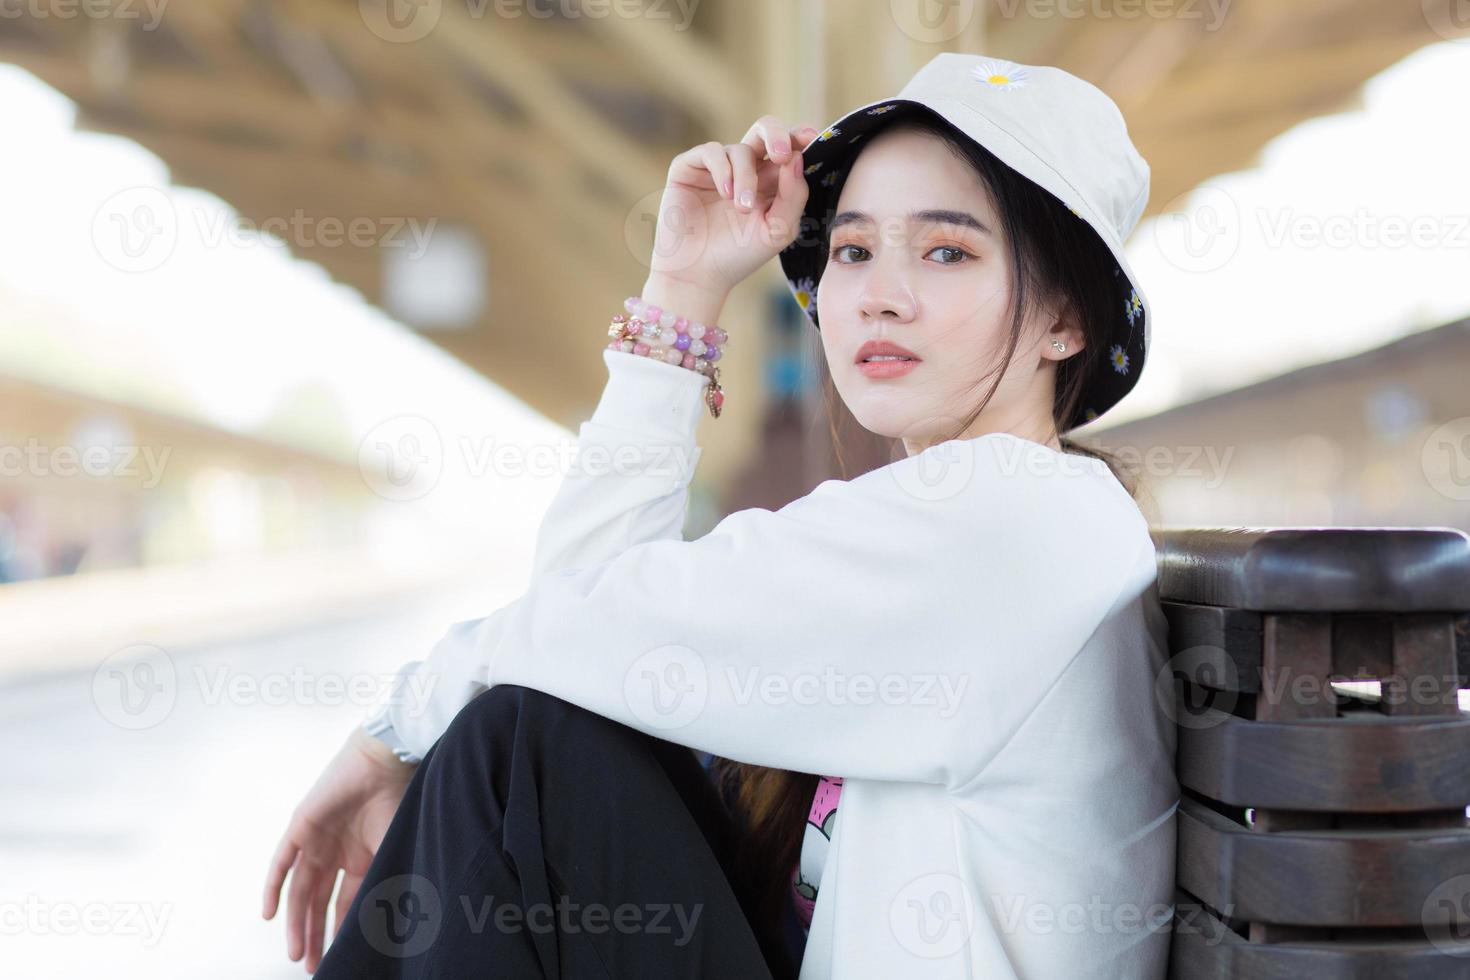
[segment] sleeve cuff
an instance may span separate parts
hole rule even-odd
[[[422,761],[422,757],[416,755],[404,743],[390,722],[385,709],[380,709],[362,723],[362,729],[368,734],[387,745],[399,760],[407,763],[416,764]]]
[[[627,352],[604,347],[603,355],[610,377],[590,421],[596,423],[649,434],[655,437],[681,443],[693,441],[700,416],[705,409],[703,394],[710,382],[709,376],[688,369]]]

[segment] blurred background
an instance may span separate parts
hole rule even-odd
[[[294,804],[403,662],[423,656],[452,621],[486,614],[524,589],[536,527],[602,388],[606,318],[643,284],[667,161],[699,141],[736,142],[762,113],[817,126],[895,91],[938,51],[963,51],[1068,69],[1116,99],[1154,176],[1148,208],[1127,249],[1154,311],[1153,348],[1136,392],[1077,438],[1117,452],[1137,477],[1144,510],[1156,525],[1470,526],[1470,136],[1458,94],[1470,90],[1470,9],[1458,0],[80,0],[0,0],[0,737],[0,973],[7,977],[288,977],[303,969],[286,960],[283,922],[258,918],[266,863]],[[704,424],[686,535],[698,536],[735,508],[781,505],[837,473],[816,345],[774,262],[736,292],[722,322],[736,338],[721,372],[731,398],[718,425]],[[860,471],[894,456],[836,417],[845,457]]]

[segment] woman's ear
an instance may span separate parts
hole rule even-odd
[[[1043,339],[1043,351],[1046,355],[1058,360],[1073,356],[1085,348],[1085,337],[1071,304],[1069,303],[1052,316],[1053,322]],[[1065,346],[1065,350],[1059,350],[1053,345],[1058,342]]]

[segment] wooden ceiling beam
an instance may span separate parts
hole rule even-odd
[[[604,341],[597,319],[642,283],[637,263],[604,249],[592,260],[574,261],[566,247],[546,244],[552,234],[539,214],[517,215],[514,201],[466,214],[462,196],[450,189],[456,211],[440,208],[445,187],[407,178],[377,175],[344,194],[342,170],[333,160],[263,148],[227,148],[190,136],[132,129],[118,131],[157,153],[182,175],[208,175],[210,188],[255,223],[301,206],[309,214],[332,213],[335,201],[377,202],[355,214],[457,218],[477,228],[489,254],[489,307],[478,324],[464,329],[423,331],[424,335],[538,410],[564,424],[572,424],[599,387],[606,372],[595,350]],[[358,289],[369,302],[382,306],[382,255],[376,248],[301,246],[293,244],[293,255],[321,265],[339,280]],[[290,174],[306,191],[286,190],[286,201],[275,183],[261,184],[259,173]],[[336,179],[338,199],[325,189],[320,199],[302,200],[303,194]]]
[[[1413,50],[1440,39],[1422,21],[1417,27],[1397,34],[1372,34],[1330,44],[1280,51],[1226,64],[1207,62],[1164,80],[1135,108],[1126,110],[1136,114],[1141,126],[1156,127],[1196,124],[1222,112],[1233,114],[1279,105],[1295,98],[1318,99],[1324,91],[1339,91],[1345,99],[1357,91],[1364,80]]]
[[[623,209],[663,185],[668,166],[567,89],[559,78],[525,49],[518,36],[527,29],[510,18],[476,18],[456,3],[444,3],[437,26],[424,38],[409,43],[392,43],[378,39],[366,29],[354,5],[300,3],[296,7],[314,26],[336,36],[351,37],[350,44],[377,46],[377,57],[404,58],[406,48],[424,47],[426,61],[435,62],[434,51],[448,55],[515,99],[536,126],[618,192]]]
[[[625,207],[663,186],[669,163],[630,138],[567,89],[560,81],[500,30],[502,23],[487,24],[470,18],[453,4],[446,4],[446,22],[426,39],[457,55],[521,101],[530,116],[621,193]]]
[[[550,153],[544,146],[518,139],[485,114],[430,116],[389,106],[348,116],[326,117],[300,94],[278,87],[253,89],[250,98],[239,98],[239,89],[230,83],[188,73],[144,67],[129,74],[121,87],[99,85],[76,58],[0,49],[0,58],[13,61],[67,94],[98,117],[115,121],[135,116],[140,123],[190,131],[226,142],[224,130],[232,127],[257,138],[324,153],[336,151],[350,135],[357,134],[404,145],[444,172],[455,170],[476,181],[497,182],[513,171],[517,178],[504,189],[522,199],[528,194],[574,207],[584,218],[589,207],[603,222],[620,223],[624,213],[615,202],[595,194],[575,194],[582,182],[563,156]],[[475,112],[475,107],[461,96],[453,103],[464,113]],[[454,98],[451,86],[445,86],[444,99]]]
[[[177,70],[145,67],[130,71],[119,87],[100,83],[77,57],[63,54],[43,54],[0,46],[0,59],[17,64],[80,103],[169,120],[193,128],[220,129],[223,123],[266,136],[283,136],[291,143],[320,149],[335,144],[350,130],[344,120],[325,117],[317,108],[288,90],[263,86],[253,88]]]
[[[756,116],[748,96],[756,89],[752,79],[741,77],[722,51],[688,30],[677,30],[673,23],[650,16],[626,17],[614,14],[590,19],[595,33],[612,41],[630,67],[654,74],[658,83],[655,90],[679,103],[712,134],[733,134],[721,142],[737,142]],[[660,8],[676,16],[678,7],[661,3]]]
[[[422,95],[438,109],[432,116],[383,101],[372,110],[396,133],[402,133],[424,152],[434,157],[446,171],[455,169],[476,180],[484,180],[489,170],[513,169],[517,184],[507,188],[517,194],[532,194],[543,209],[571,212],[585,225],[590,207],[594,220],[620,226],[627,209],[616,200],[589,187],[586,172],[577,160],[560,150],[543,130],[512,126],[491,114],[461,86],[443,77],[423,46],[415,45],[396,60],[411,59]],[[353,65],[363,69],[382,59],[382,45],[360,29],[334,37]],[[473,144],[481,165],[469,167],[460,164],[461,141]]]
[[[257,61],[241,48],[241,38],[237,23],[238,5],[220,0],[195,0],[195,2],[170,6],[160,26],[174,35],[200,64],[208,66],[217,74],[240,78],[264,75]]]
[[[528,275],[571,250],[571,242],[540,211],[515,195],[485,186],[470,186],[451,179],[428,181],[387,171],[352,168],[337,158],[309,152],[221,144],[186,133],[120,122],[107,128],[152,150],[168,163],[182,161],[194,172],[238,175],[242,184],[263,172],[281,174],[287,183],[267,185],[289,187],[289,194],[267,192],[259,197],[274,202],[268,209],[241,213],[255,221],[287,216],[298,208],[347,220],[358,216],[431,219],[464,223],[476,228],[496,265],[508,260],[499,253],[506,251],[525,263]],[[579,269],[578,278],[604,290],[627,287],[626,276],[612,277],[621,271],[606,263]],[[510,278],[505,285],[522,285],[535,280]],[[593,253],[606,259],[610,248],[596,248]]]

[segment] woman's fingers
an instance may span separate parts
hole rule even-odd
[[[787,126],[774,116],[766,115],[759,118],[742,138],[741,143],[751,147],[761,159],[767,158],[777,163],[785,163],[793,149],[791,134]]]
[[[803,150],[821,134],[814,126],[806,125],[796,128],[789,127],[774,115],[763,116],[755,122],[740,143],[733,146],[731,156],[735,158],[735,147],[746,147],[753,160],[752,171],[759,169],[761,160],[769,160],[778,166],[778,179],[777,198],[783,193],[781,189],[795,157],[798,176],[802,165],[799,159]],[[748,211],[756,204],[756,180],[752,177],[749,204],[737,199],[737,205]],[[736,185],[738,196],[741,186],[738,167]]]
[[[790,154],[805,148],[821,133],[815,126],[790,127],[776,117],[768,115],[762,117],[748,130],[741,142],[755,150],[758,159],[768,159],[777,164],[789,163]]]
[[[714,187],[721,197],[733,199],[733,169],[726,153],[725,145],[712,141],[698,147],[699,157],[710,176]]]
[[[731,180],[724,145],[714,140],[695,146],[675,156],[671,162],[667,176],[668,183],[688,186],[698,189],[711,188],[727,197],[721,186]]]
[[[815,126],[806,125],[792,130],[774,116],[764,116],[754,124],[740,143],[727,145],[712,141],[697,145],[676,156],[670,164],[670,181],[707,186],[742,210],[752,211],[758,202],[760,165],[767,159],[778,165],[788,163],[793,153],[799,153],[821,134]]]
[[[733,171],[734,199],[737,209],[744,211],[752,211],[756,203],[757,184],[757,164],[756,151],[746,143],[738,143],[727,146],[727,154]]]
[[[809,193],[803,170],[801,154],[794,154],[788,163],[780,167],[777,193],[766,214],[767,226],[776,244],[784,247],[796,238]]]
[[[298,852],[299,848],[289,833],[283,836],[272,859],[263,897],[263,918],[268,920],[274,917],[278,909],[280,893],[288,872]]]
[[[364,879],[364,876],[344,871],[335,902],[332,936],[335,936],[339,931],[347,913]]]
[[[318,869],[303,856],[295,865],[288,891],[287,928],[287,940],[288,958],[294,961],[301,959],[304,954],[306,923],[310,909],[310,902],[318,875]]]
[[[321,874],[314,886],[309,901],[307,917],[307,932],[305,956],[307,970],[314,972],[319,965],[324,945],[325,921],[332,890],[335,883],[335,874]]]
[[[786,161],[793,149],[790,131],[776,116],[767,114],[761,117],[754,122],[737,144],[731,144],[731,148],[738,146],[748,146],[753,154],[753,158],[757,163],[767,160],[779,163]]]

